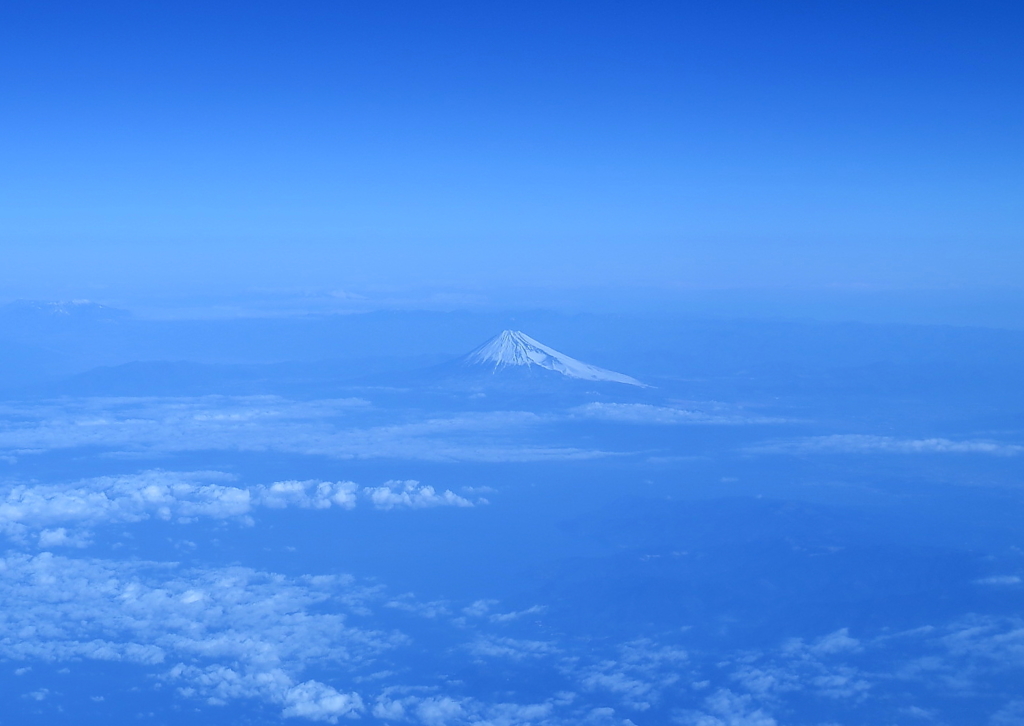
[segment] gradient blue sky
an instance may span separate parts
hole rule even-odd
[[[442,291],[477,295],[497,290],[736,290],[1020,291],[1024,285],[1024,4],[986,2],[730,2],[529,2],[505,3],[420,2],[5,2],[0,10],[0,237],[4,248],[3,297],[87,297],[115,300],[164,294],[239,294],[254,290]]]

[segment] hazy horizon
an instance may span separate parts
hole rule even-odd
[[[1023,18],[1014,3],[854,4],[732,2],[718,5],[527,4],[501,8],[461,3],[308,4],[287,9],[268,3],[92,5],[17,2],[3,10],[4,27],[0,223],[5,250],[0,299],[89,299],[129,307],[188,308],[188,301],[342,294],[368,297],[378,305],[599,309],[667,307],[748,316],[767,308],[789,317],[836,308],[849,319],[877,319],[902,305],[907,321],[1019,326],[1022,260],[1020,93],[1024,67],[1015,30]]]

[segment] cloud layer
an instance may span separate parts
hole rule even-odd
[[[87,398],[18,405],[0,404],[0,453],[8,462],[30,453],[82,447],[139,456],[189,451],[216,450],[247,452],[277,452],[327,456],[340,459],[385,457],[441,461],[536,461],[601,457],[599,451],[524,442],[522,432],[547,420],[541,415],[520,411],[471,412],[425,418],[403,423],[366,424],[381,416],[363,399],[341,399],[297,402],[273,396],[230,397],[208,396],[193,398]]]
[[[363,609],[376,594],[347,577],[329,576],[290,578],[239,567],[180,571],[168,565],[71,559],[44,553],[34,556],[14,554],[0,560],[0,598],[5,604],[0,626],[0,655],[15,660],[65,661],[83,659],[130,662],[156,668],[185,695],[216,704],[238,699],[258,699],[280,706],[284,715],[330,721],[364,711],[360,695],[302,676],[304,669],[316,663],[360,665],[402,642],[402,636],[348,626],[346,613]]]

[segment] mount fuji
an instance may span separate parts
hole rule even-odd
[[[524,369],[528,371],[533,368],[554,372],[573,379],[598,382],[610,382],[641,387],[648,387],[630,376],[588,364],[566,355],[543,344],[520,331],[506,330],[456,361],[457,365],[463,368],[482,370],[495,374],[507,369]]]

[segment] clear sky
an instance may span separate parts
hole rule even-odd
[[[221,2],[11,2],[0,8],[0,243],[4,245],[3,297],[121,297],[146,291],[239,292],[258,288],[335,290],[656,289],[1020,290],[1024,283],[1024,5],[1014,2]]]

